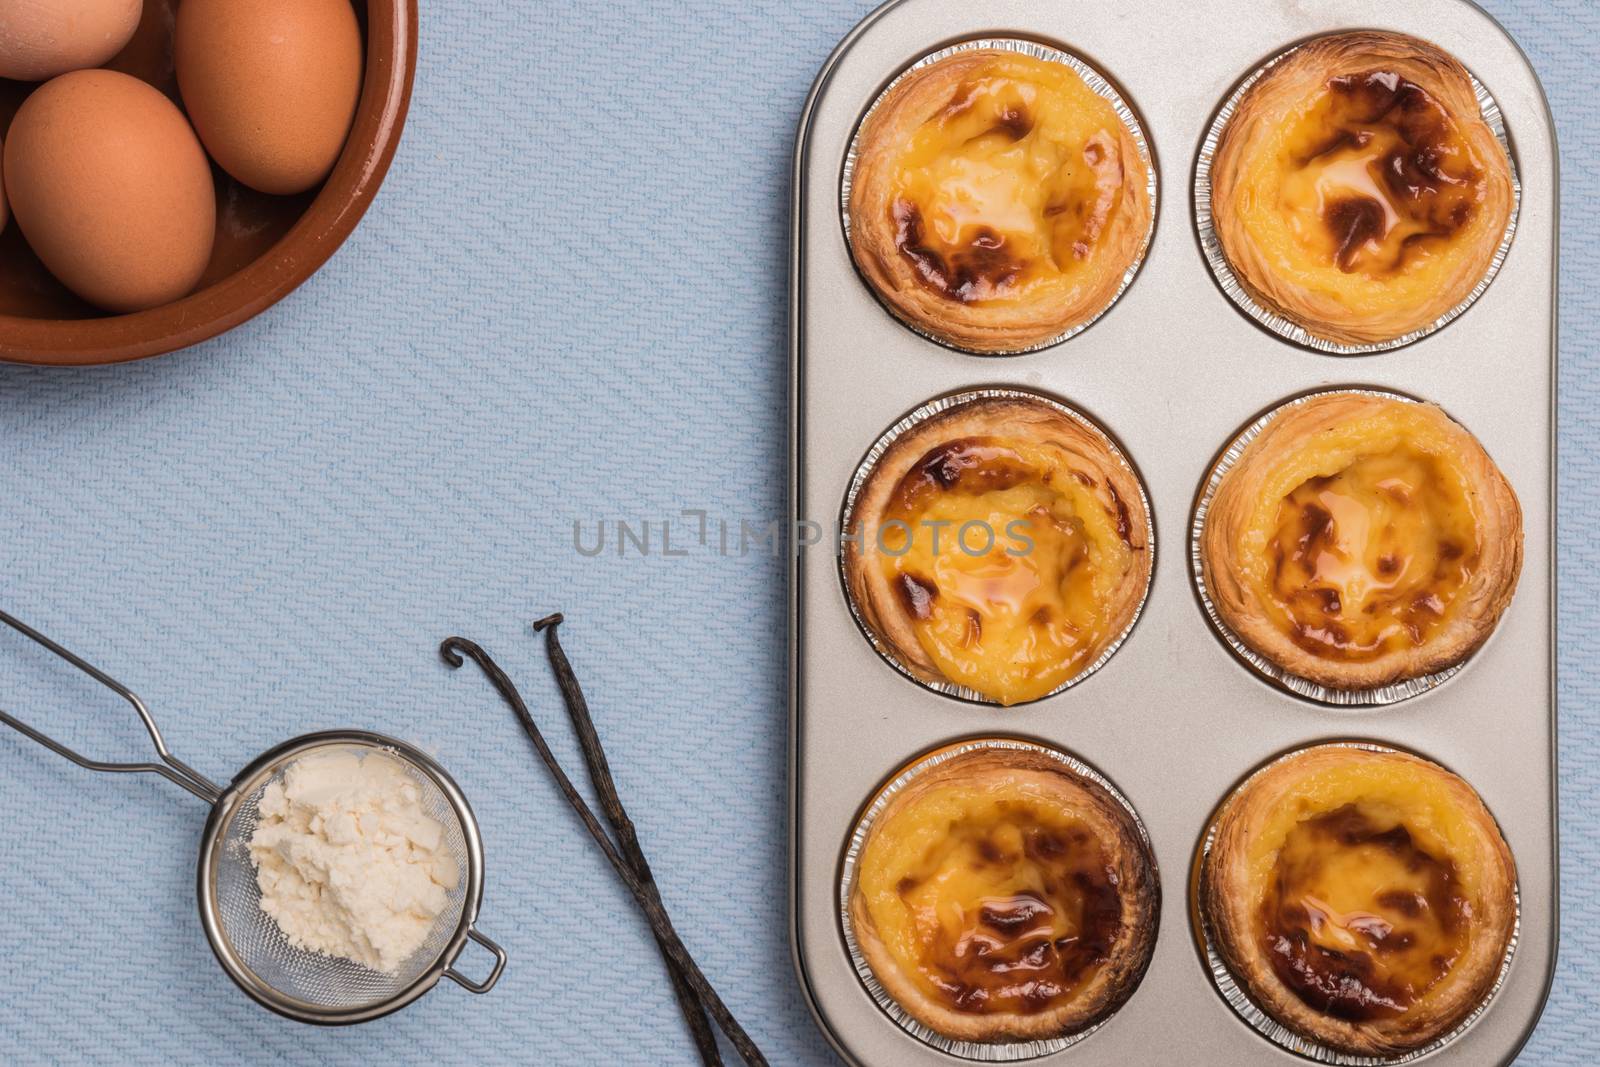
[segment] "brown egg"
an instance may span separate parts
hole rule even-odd
[[[59,280],[85,300],[109,311],[128,312],[166,304],[192,291],[209,261],[215,229],[216,206],[211,170],[201,146],[179,109],[157,89],[128,75],[103,69],[65,74],[39,88],[21,105],[4,145],[4,178],[13,215],[36,255]]]
[[[3,178],[0,178],[0,233],[3,233],[9,220],[9,211]],[[0,160],[3,160],[4,150],[3,141],[0,141]]]
[[[333,167],[348,137],[360,94],[363,64],[360,31],[349,0],[183,0],[179,7],[175,32],[176,71],[183,100],[200,138],[219,165],[241,183],[268,194],[300,193],[320,183]]]
[[[0,77],[24,81],[41,81],[69,71],[97,67],[109,61],[128,43],[138,25],[142,10],[142,0],[0,0]]]

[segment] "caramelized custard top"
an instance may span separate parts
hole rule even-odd
[[[983,67],[955,87],[946,105],[907,140],[894,163],[889,206],[897,248],[925,287],[955,302],[980,305],[1027,296],[1038,288],[1075,280],[1095,254],[1102,234],[1124,195],[1143,195],[1141,190],[1125,192],[1119,118],[1110,102],[1092,91],[1075,71],[1062,64],[1008,52],[988,58]]]
[[[1379,69],[1330,77],[1323,92],[1294,115],[1283,141],[1281,204],[1294,235],[1307,252],[1345,272],[1380,279],[1405,270],[1412,262],[1428,259],[1470,223],[1486,195],[1485,167],[1446,110],[1423,88],[1392,71]]]
[[[1472,909],[1450,858],[1432,853],[1415,841],[1402,813],[1389,803],[1356,801],[1302,820],[1287,833],[1269,877],[1260,913],[1262,945],[1278,977],[1308,1005],[1323,1013],[1352,1022],[1400,1017],[1444,978],[1469,943]]]
[[[1398,1038],[1445,1033],[1488,994],[1516,929],[1516,868],[1493,818],[1471,787],[1443,768],[1408,754],[1340,742],[1314,746],[1281,758],[1247,782],[1228,803],[1213,852],[1213,916],[1225,915],[1230,956],[1255,955],[1260,964],[1247,973],[1263,1007],[1296,1000],[1318,1015]]]
[[[1270,548],[1272,560],[1270,594],[1282,616],[1280,623],[1296,645],[1321,657],[1361,662],[1397,649],[1420,646],[1446,622],[1477,564],[1477,532],[1471,500],[1434,457],[1400,446],[1377,454],[1362,456],[1334,473],[1315,476],[1299,485],[1280,503]]]
[[[1077,467],[1067,452],[1051,444],[973,436],[948,442],[927,453],[898,483],[877,531],[879,565],[901,601],[923,648],[947,678],[1007,704],[1042,697],[1084,669],[1115,635],[1112,602],[1143,550],[1143,533],[1135,535],[1128,506],[1112,485]]]
[[[1037,773],[971,788],[957,781],[938,785],[876,827],[861,859],[861,888],[876,931],[905,974],[929,995],[952,1010],[973,1014],[1004,1013],[1035,1014],[1071,1001],[1107,962],[1122,928],[1119,879],[1108,851],[1091,823],[1028,783]]]

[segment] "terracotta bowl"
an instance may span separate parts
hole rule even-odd
[[[364,84],[351,135],[332,173],[321,187],[290,198],[265,195],[243,187],[213,165],[218,207],[216,238],[210,263],[195,293],[171,304],[134,314],[108,315],[81,301],[49,274],[27,245],[14,219],[0,235],[0,361],[44,365],[94,365],[141,359],[188,347],[232,329],[269,308],[313,274],[352,232],[375,195],[393,158],[408,109],[416,60],[417,0],[354,0],[366,41]],[[174,13],[179,0],[145,0],[142,22],[128,47],[107,65],[152,83],[181,106],[172,57]],[[0,80],[0,128],[6,129],[33,85]]]

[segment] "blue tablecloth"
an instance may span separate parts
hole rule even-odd
[[[785,603],[781,562],[766,555],[586,556],[573,547],[574,521],[590,543],[600,520],[661,521],[689,508],[761,526],[784,513],[788,175],[795,122],[812,77],[836,41],[869,9],[866,0],[567,3],[425,2],[422,55],[411,119],[391,175],[363,225],[323,271],[283,305],[225,338],[177,356],[117,369],[61,372],[0,368],[0,602],[133,684],[156,712],[176,753],[223,780],[265,747],[307,730],[355,725],[392,732],[434,750],[466,790],[482,821],[488,868],[482,925],[513,959],[500,988],[480,999],[447,984],[399,1017],[327,1032],[285,1022],[252,1005],[217,970],[193,912],[193,863],[204,807],[157,779],[92,776],[9,734],[0,738],[0,1062],[530,1063],[651,1065],[694,1062],[644,926],[481,677],[441,666],[437,642],[455,632],[481,639],[514,670],[565,758],[576,759],[530,620],[557,608],[631,810],[686,942],[776,1064],[831,1062],[796,988],[785,931]],[[1597,549],[1588,535],[1600,519],[1600,336],[1597,331],[1600,10],[1589,0],[1492,0],[1543,76],[1560,124],[1565,164],[1561,409],[1563,950],[1555,992],[1524,1063],[1581,1065],[1600,1058],[1600,751]],[[125,705],[10,637],[0,640],[0,703],[105,756],[144,752],[145,739]]]

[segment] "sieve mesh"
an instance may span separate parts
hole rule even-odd
[[[220,930],[239,964],[273,996],[309,1006],[318,1012],[361,1013],[407,994],[418,981],[428,978],[461,929],[468,901],[474,899],[476,874],[471,863],[463,815],[432,775],[406,754],[387,747],[346,742],[331,742],[293,750],[259,771],[251,781],[241,786],[241,799],[216,829],[215,858],[202,892],[209,892]],[[260,908],[260,891],[247,846],[260,821],[259,803],[267,784],[280,779],[289,765],[309,755],[342,752],[368,755],[378,753],[400,765],[419,788],[421,809],[443,828],[441,849],[456,862],[461,877],[423,945],[391,975],[354,962],[298,948],[289,943],[275,921]]]

